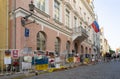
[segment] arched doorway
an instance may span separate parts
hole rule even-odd
[[[91,48],[89,48],[89,52],[91,55]]]
[[[76,53],[78,53],[78,46],[76,42],[74,46],[75,52]]]
[[[86,55],[88,52],[88,48],[86,46],[85,51]]]
[[[80,58],[80,62],[82,62],[83,64],[84,56],[84,48],[81,44],[81,51]]]
[[[96,53],[96,49],[94,47],[94,53]]]

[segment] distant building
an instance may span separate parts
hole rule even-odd
[[[105,52],[109,52],[109,44],[107,39],[105,38],[104,34],[104,30],[103,26],[100,30],[100,53],[103,55],[107,53]]]
[[[120,47],[115,50],[117,51],[115,52],[120,53]]]

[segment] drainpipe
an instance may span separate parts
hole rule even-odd
[[[8,0],[7,1],[7,2],[6,9],[7,7],[6,12],[6,32],[7,30],[6,35],[6,49],[8,49],[8,44],[9,46],[8,42],[9,44],[8,40],[9,42],[8,38],[9,40],[8,35],[9,37],[8,32],[9,28],[8,30],[9,23],[8,25],[9,20],[8,16],[9,18],[9,13],[8,15],[9,11],[9,8],[8,10],[9,4]]]
[[[12,0],[12,4],[13,4],[12,8],[13,16],[13,25],[12,32],[13,30],[12,35],[12,49],[16,49],[16,15],[15,11],[16,7],[16,0]]]
[[[16,49],[16,12],[15,14],[16,6],[16,0],[12,0],[12,15],[13,19],[12,26],[12,45],[11,49]],[[10,61],[13,62],[13,61],[14,60]]]

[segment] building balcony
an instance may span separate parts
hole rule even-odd
[[[85,29],[80,26],[79,27],[73,28],[72,40],[74,41],[77,40],[81,42],[88,38],[88,33]]]

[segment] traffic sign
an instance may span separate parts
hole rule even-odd
[[[25,37],[29,37],[29,29],[27,28],[25,28]]]

